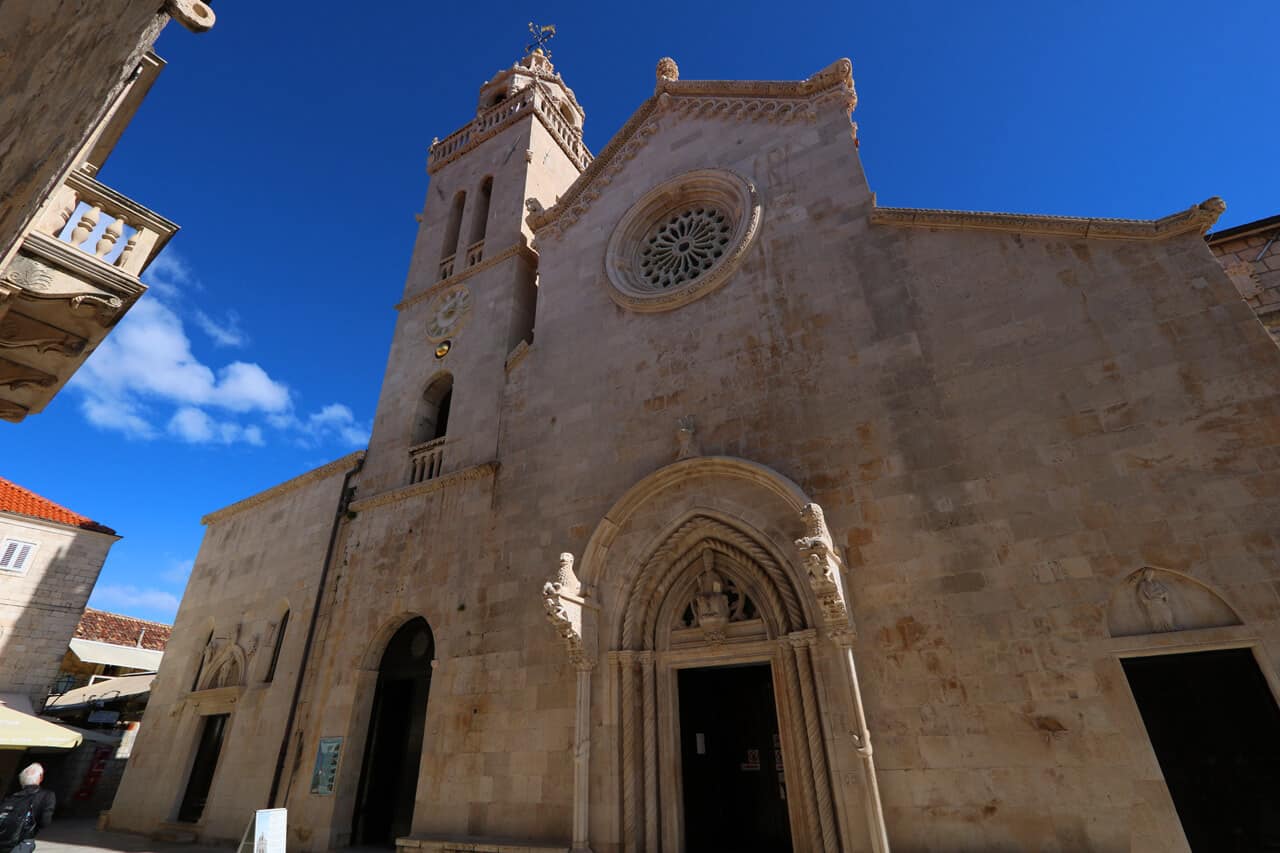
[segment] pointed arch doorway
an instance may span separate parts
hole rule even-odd
[[[410,834],[420,764],[434,653],[434,638],[428,623],[419,617],[407,622],[397,630],[388,643],[380,663],[352,825],[352,842],[356,845],[392,847],[396,839]]]

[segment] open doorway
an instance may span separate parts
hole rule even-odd
[[[220,753],[229,714],[204,716],[195,756],[184,795],[177,816],[178,821],[194,823],[199,821],[203,814]]]
[[[685,841],[686,853],[723,850],[787,853],[793,849],[788,817],[786,784],[770,665],[766,663],[729,667],[685,669],[678,672]]]
[[[1231,649],[1123,659],[1122,664],[1189,843],[1194,853],[1248,853],[1280,849],[1280,721],[1280,710],[1250,649]]]
[[[425,620],[416,617],[400,628],[389,642],[381,661],[364,755],[352,831],[352,844],[392,847],[396,839],[410,834],[421,754],[434,648],[432,632]]]

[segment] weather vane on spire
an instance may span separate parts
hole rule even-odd
[[[551,57],[551,53],[547,46],[556,33],[556,26],[553,24],[540,26],[530,21],[528,27],[533,39],[525,48],[526,54],[531,54],[538,51],[549,60]]]

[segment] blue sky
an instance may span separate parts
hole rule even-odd
[[[43,414],[0,428],[7,439],[0,474],[121,531],[91,604],[149,618],[171,619],[202,536],[199,516],[357,448],[368,436],[425,186],[426,146],[469,120],[481,82],[521,56],[529,18],[559,25],[552,58],[587,110],[586,141],[597,152],[652,89],[656,59],[674,56],[685,79],[801,79],[844,55],[853,59],[863,164],[882,205],[1156,218],[1219,194],[1229,203],[1220,228],[1280,213],[1277,10],[1275,2],[983,2],[589,4],[384,2],[373,6],[315,0],[300,14],[292,5],[221,0],[215,30],[198,37],[170,24],[157,49],[170,63],[100,176],[105,182],[184,226],[148,276],[153,288]]]

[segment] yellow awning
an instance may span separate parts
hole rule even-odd
[[[82,736],[75,731],[37,717],[30,713],[30,701],[23,696],[11,694],[0,694],[0,749],[52,748],[59,749],[71,749],[81,744]]]

